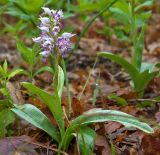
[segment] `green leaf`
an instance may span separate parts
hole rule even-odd
[[[79,129],[78,132],[78,139],[82,155],[86,155],[93,154],[94,144],[95,144],[96,132],[92,129],[88,127],[83,127]],[[76,137],[76,134],[75,135]]]
[[[145,123],[143,123],[138,120],[134,117],[130,115],[120,111],[112,110],[106,110],[96,109],[92,109],[86,112],[82,115],[78,117],[74,120],[71,123],[72,129],[74,126],[74,128],[78,126],[91,124],[93,123],[109,121],[113,121],[121,123],[127,127],[135,127],[147,133],[152,133],[153,131],[153,130],[150,126]]]
[[[4,109],[4,110],[0,112],[0,137],[4,137],[5,136],[7,132],[6,128],[9,124],[13,123],[15,119],[15,115],[14,114],[11,110],[7,109]]]
[[[75,119],[71,122],[69,127],[67,129],[65,135],[62,140],[60,146],[60,148],[67,149],[68,145],[70,142],[72,138],[72,133],[76,131],[79,128],[83,126],[86,126],[90,124],[104,122],[108,121],[112,121],[121,123],[125,126],[130,128],[131,127],[135,127],[147,133],[153,133],[153,130],[148,124],[144,123],[141,122],[131,115],[125,113],[120,111],[112,110],[93,109],[91,109]]]
[[[5,96],[8,96],[9,94],[9,93],[7,88],[0,88],[0,92]]]
[[[11,102],[10,104],[9,100],[5,99],[4,100],[0,100],[0,112],[6,108],[12,107],[11,106]]]
[[[55,141],[59,142],[60,138],[58,130],[56,129],[48,118],[36,107],[30,104],[26,104],[21,106],[15,106],[17,107],[10,109],[19,116],[27,121],[38,128],[42,129],[43,130],[51,136]]]
[[[153,72],[156,64],[146,63],[142,63],[140,71],[141,73],[147,70],[148,70],[149,73]]]
[[[4,71],[1,65],[0,68],[0,73],[3,77],[4,75]]]
[[[150,6],[154,3],[153,2],[152,0],[149,0],[145,1],[137,6],[135,9],[135,13],[136,12],[143,8],[143,7]]]
[[[97,54],[99,55],[98,56],[104,57],[109,59],[115,62],[123,67],[128,73],[131,77],[133,81],[135,80],[137,75],[138,75],[138,70],[131,64],[127,61],[121,57],[117,55],[107,52],[101,52]]]
[[[139,37],[136,42],[136,47],[134,47],[134,52],[133,61],[133,65],[140,71],[142,61],[142,57],[144,44],[144,34],[145,28],[143,27],[140,33]]]
[[[61,132],[61,135],[63,135],[64,131],[64,126],[63,113],[61,105],[61,100],[58,95],[54,94],[53,96],[45,91],[40,89],[40,88],[37,87],[32,84],[27,82],[23,82],[22,85],[32,93],[35,94],[48,106],[56,120],[58,124],[59,128]]]
[[[129,14],[126,12],[125,12],[117,7],[118,8],[112,8],[114,7],[110,8],[110,11],[113,13],[113,17],[117,19],[116,20],[122,23],[127,24],[129,23],[130,19]]]
[[[62,92],[63,92],[64,82],[64,73],[61,67],[59,65],[58,68],[58,80],[57,89],[59,97],[61,98]]]
[[[31,18],[28,14],[24,13],[21,9],[15,6],[13,7],[14,6],[10,6],[9,8],[8,6],[6,13],[12,16],[14,16],[18,17],[23,20],[28,21],[32,20],[31,19]]]
[[[43,72],[47,71],[53,73],[53,69],[52,68],[48,66],[43,66],[45,67],[42,67],[35,72],[33,76],[35,76]]]
[[[6,77],[7,75],[8,69],[8,65],[6,60],[5,60],[3,66],[3,70]]]
[[[116,95],[117,94],[111,93],[113,94],[109,94],[108,97],[107,95],[108,99],[112,100],[113,99],[117,102],[114,104],[117,104],[119,106],[123,106],[127,105],[127,101],[123,98]]]
[[[16,75],[19,74],[23,73],[25,71],[22,69],[16,69],[12,71],[8,74],[8,80],[9,80]]]
[[[24,0],[20,0],[22,1],[16,0],[8,0],[12,2],[14,2],[17,6],[18,4],[18,7],[22,9],[23,10],[25,10],[23,11],[31,14],[39,12],[45,1],[46,0],[26,0],[28,1]]]
[[[159,72],[155,72],[149,73],[149,71],[147,70],[139,74],[136,78],[134,82],[134,90],[138,92],[140,92],[144,90],[148,84],[158,73]]]
[[[17,48],[19,52],[20,52],[23,59],[32,66],[33,66],[33,65],[35,62],[36,53],[30,48],[28,48],[21,42],[17,40]]]

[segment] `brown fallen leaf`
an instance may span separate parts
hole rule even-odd
[[[20,86],[18,82],[13,83],[9,82],[7,82],[6,86],[9,92],[14,103],[19,104],[19,105],[24,103],[24,99],[23,98],[20,90]]]
[[[0,139],[0,155],[36,155],[38,154],[35,149],[38,147],[35,145],[29,144],[23,141],[24,140],[30,140],[31,138],[27,136],[23,135],[25,136],[15,137],[11,137]]]
[[[95,144],[98,148],[97,153],[103,155],[111,155],[111,149],[108,143],[106,138],[104,137],[106,136],[98,135],[96,136],[96,140]]]
[[[104,124],[105,130],[107,134],[111,134],[112,133],[122,126],[122,124],[115,122],[109,122],[108,124]]]
[[[139,151],[139,155],[160,155],[159,146],[160,148],[160,130],[156,130],[154,134],[152,134],[144,135],[142,139],[141,146]]]

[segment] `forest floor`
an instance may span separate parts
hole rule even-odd
[[[114,36],[111,38],[109,43],[108,38],[97,33],[97,29],[99,29],[104,25],[98,20],[94,22],[87,34],[81,41],[78,50],[75,51],[71,58],[67,67],[70,84],[70,89],[72,97],[72,105],[73,111],[70,119],[72,119],[86,111],[92,108],[98,108],[119,110],[135,116],[140,120],[146,122],[154,128],[155,132],[154,134],[147,134],[134,128],[129,129],[120,124],[115,122],[97,123],[91,126],[97,133],[94,152],[98,155],[111,155],[111,144],[115,146],[116,152],[117,155],[160,155],[159,147],[160,145],[160,131],[159,127],[160,117],[160,103],[156,102],[148,103],[146,99],[152,99],[155,97],[160,96],[160,77],[155,77],[150,83],[145,92],[144,99],[141,100],[137,99],[137,95],[133,92],[129,84],[129,76],[117,65],[106,59],[100,59],[93,68],[96,58],[96,54],[100,51],[111,51],[128,59],[131,57],[131,48],[124,43],[120,41]],[[50,155],[57,150],[53,149],[57,147],[45,133],[29,124],[19,119],[16,125],[13,127],[14,137],[0,139],[0,148],[5,148],[4,151],[8,151],[20,147],[25,153],[32,154]],[[143,59],[147,62],[154,63],[160,61],[160,14],[154,13],[151,18],[145,36],[145,47]],[[27,66],[20,57],[20,55],[16,50],[16,43],[14,38],[9,33],[0,37],[0,63],[7,59],[10,69],[19,67],[20,68],[27,68]],[[11,80],[13,87],[11,90],[17,97],[18,94],[18,100],[23,99],[26,103],[30,103],[36,106],[41,110],[55,123],[55,122],[48,109],[39,99],[32,97],[27,97],[26,91],[18,85],[22,81],[27,81],[26,77],[21,75],[22,76],[17,76]],[[48,91],[52,91],[51,81],[52,83],[52,75],[48,71],[35,77],[34,82],[36,85]],[[83,27],[83,23],[75,19],[66,22],[75,26],[77,33],[81,31]],[[126,103],[121,105],[116,100],[106,97],[113,92],[119,97],[126,99]],[[82,90],[85,83],[88,78],[89,74],[91,74],[89,81],[83,95],[79,102],[78,96]],[[67,110],[68,101],[66,93],[66,89],[64,89],[62,103]],[[68,155],[76,154],[76,146],[73,140]],[[96,98],[93,100],[92,99],[96,87],[98,91]],[[26,44],[30,44],[30,40],[25,39]],[[6,144],[9,142],[12,144],[7,148]]]

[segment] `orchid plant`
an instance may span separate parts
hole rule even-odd
[[[112,10],[117,18],[117,20],[123,22],[125,26],[126,25],[128,26],[129,24],[129,28],[131,39],[132,45],[133,45],[131,62],[129,62],[122,57],[117,55],[110,52],[102,52],[98,53],[98,56],[107,58],[113,61],[118,64],[125,69],[125,70],[129,75],[132,81],[131,80],[131,85],[134,91],[137,92],[139,98],[143,97],[145,89],[149,83],[153,78],[159,74],[159,63],[152,64],[150,63],[143,62],[142,56],[143,58],[144,40],[144,36],[145,28],[147,24],[146,22],[149,17],[150,17],[152,11],[148,11],[138,16],[137,15],[141,9],[152,4],[152,0],[148,0],[140,3],[140,1],[138,5],[136,4],[137,0],[131,0],[126,3],[128,9],[118,8],[118,7],[113,9],[112,7]],[[145,18],[145,19],[142,18],[146,17]],[[124,20],[121,19],[126,19]]]
[[[125,113],[118,111],[112,110],[92,109],[88,111],[76,118],[70,121],[65,108],[61,103],[61,98],[63,90],[65,78],[64,64],[64,58],[66,58],[70,51],[72,46],[70,39],[74,36],[74,34],[66,32],[61,33],[63,29],[62,24],[63,13],[62,10],[58,10],[58,11],[43,7],[43,12],[40,16],[40,25],[37,27],[40,31],[40,36],[32,39],[33,41],[41,45],[41,50],[40,54],[43,62],[49,61],[50,65],[53,70],[53,84],[54,92],[51,94],[28,82],[23,82],[22,84],[27,90],[33,94],[37,95],[49,108],[53,115],[53,116],[57,123],[57,126],[52,124],[50,120],[36,107],[30,104],[25,104],[21,106],[16,106],[11,110],[16,114],[32,124],[48,133],[58,145],[58,154],[60,154],[67,150],[71,141],[75,137],[77,137],[78,143],[78,147],[80,147],[82,155],[92,154],[94,148],[94,144],[96,136],[96,132],[91,128],[86,126],[93,123],[109,121],[115,121],[121,123],[127,127],[135,127],[148,133],[153,132],[153,129],[148,125],[139,121],[134,117]],[[68,120],[68,126],[65,120]]]

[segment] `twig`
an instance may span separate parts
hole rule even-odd
[[[160,102],[160,101],[152,99],[131,99],[127,101],[133,102],[140,101],[140,102],[149,101],[153,102],[157,103],[155,102]]]
[[[89,81],[92,74],[92,71],[95,67],[97,63],[98,59],[97,57],[96,59],[93,66],[91,71],[89,73],[88,77],[86,81],[80,94],[79,95],[78,100],[80,101],[83,94],[86,88],[86,86],[87,86]]]
[[[27,143],[28,143],[39,146],[40,147],[47,148],[45,149],[51,150],[57,152],[58,152],[58,150],[57,148],[53,148],[40,143],[28,141],[26,140],[21,140],[23,141]],[[65,155],[69,155],[69,154],[63,151],[59,151],[61,153]]]
[[[64,115],[69,125],[70,125],[70,122],[67,116],[67,114],[64,106],[62,107],[63,109]]]

